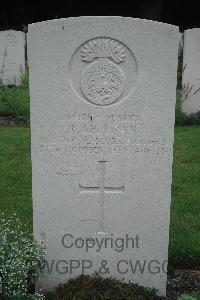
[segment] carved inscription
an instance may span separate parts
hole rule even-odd
[[[142,121],[140,115],[128,114],[109,114],[103,115],[82,113],[84,114],[76,114],[68,115],[66,119],[60,126],[65,128],[63,131],[62,136],[55,138],[50,138],[40,137],[40,153],[48,153],[55,156],[60,154],[60,152],[65,153],[66,156],[86,155],[104,154],[115,154],[140,155],[162,155],[168,152],[169,146],[165,144],[165,141],[158,139],[160,138],[148,136],[141,138]]]

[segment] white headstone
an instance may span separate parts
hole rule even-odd
[[[185,113],[189,115],[189,114],[194,113],[200,111],[200,28],[196,28],[194,29],[186,30],[184,33],[184,41],[183,62],[184,70],[182,78],[183,88],[182,109]]]
[[[23,32],[11,30],[7,30],[9,31],[4,31],[0,32],[0,81],[5,85],[20,85],[22,80],[25,69],[25,35]]]
[[[30,71],[33,191],[34,235],[39,238],[41,232],[45,232],[48,246],[48,267],[43,275],[39,285],[46,289],[51,289],[59,283],[80,274],[83,268],[86,274],[92,274],[96,271],[105,276],[111,276],[158,289],[160,294],[165,294],[167,276],[166,272],[168,252],[173,148],[177,61],[179,33],[177,27],[152,21],[119,17],[80,17],[36,23],[29,26],[28,43],[28,52]],[[137,270],[140,263],[144,270]],[[105,261],[109,270],[104,265]]]

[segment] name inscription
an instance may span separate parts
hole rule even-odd
[[[169,145],[166,145],[165,142],[155,137],[145,136],[141,134],[142,130],[142,121],[141,116],[132,114],[108,114],[104,115],[92,114],[84,114],[75,114],[67,115],[63,123],[64,125],[61,136],[57,137],[40,137],[39,146],[40,144],[40,153],[48,153],[54,155],[60,153],[60,152],[66,155],[76,155],[107,154],[111,153],[122,154],[144,154],[148,153],[159,154],[163,154],[169,150]],[[142,139],[140,135],[144,136]]]

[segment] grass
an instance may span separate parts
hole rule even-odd
[[[171,216],[170,239],[169,252],[170,262],[174,264],[193,266],[199,264],[200,256],[200,201],[199,197],[200,193],[200,126],[194,127],[179,127],[175,128],[174,160],[173,169],[173,176],[172,195]],[[0,209],[6,209],[9,211],[14,211],[29,224],[32,231],[32,215],[31,192],[31,170],[30,147],[30,130],[27,128],[0,128],[0,168],[1,172],[0,189]]]
[[[20,114],[25,116],[28,115],[29,109],[29,100],[28,89],[25,87],[21,86],[19,87],[3,87],[5,88],[5,92],[8,98],[9,99],[13,99],[9,102],[12,102],[12,106],[16,109],[18,109]],[[11,112],[9,106],[0,101],[0,111],[1,115],[7,115],[11,114]],[[1,90],[3,89],[1,88],[0,88]]]
[[[194,292],[190,294],[189,295],[195,298],[193,299],[196,300],[194,299],[199,300],[200,300],[200,292]]]
[[[29,114],[30,104],[29,94],[28,81],[28,70],[27,70],[23,79],[22,84],[20,87],[0,87],[0,116],[3,115],[11,115],[15,117],[16,118],[18,118],[18,116],[22,116],[24,120],[26,125],[29,125],[30,113]],[[200,116],[193,117],[192,119],[186,117],[186,115],[182,112],[181,107],[181,93],[180,89],[177,89],[176,114],[176,125],[181,126],[181,125],[190,124],[193,122],[200,124]],[[3,100],[6,98],[7,101]]]
[[[177,264],[200,265],[200,197],[199,199],[200,191],[200,127],[176,127],[175,132],[174,159],[173,168],[172,202],[171,209],[171,216],[170,239],[169,253],[170,259],[173,264]]]
[[[32,230],[32,215],[31,192],[31,170],[30,147],[30,129],[26,128],[0,128],[0,168],[1,172],[0,179],[0,209],[10,211],[15,211],[17,214],[19,216],[26,221],[29,226],[30,230]]]
[[[200,293],[196,292],[195,292],[188,294],[184,294],[179,297],[178,300],[200,300]]]
[[[28,82],[28,71],[26,71],[25,75],[22,79],[22,83],[21,86],[17,87],[13,86],[9,87],[0,85],[0,116],[5,116],[10,115],[17,119],[20,117],[22,117],[26,125],[29,125],[30,111],[29,89]]]

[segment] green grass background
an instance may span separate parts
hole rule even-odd
[[[181,92],[177,89],[176,118],[176,125],[180,125],[175,128],[174,158],[173,171],[171,217],[169,255],[171,263],[191,267],[200,265],[200,181],[200,126],[180,126],[184,124],[186,117],[181,110]],[[29,227],[32,232],[31,171],[30,144],[30,128],[0,128],[0,209],[16,212],[18,216],[25,220]],[[22,115],[27,126],[29,123],[29,100],[28,77],[28,70],[20,87],[0,87],[0,115]]]
[[[28,87],[21,86],[19,87],[4,87],[4,89],[0,88],[0,100],[1,100],[2,97],[6,97],[8,101],[13,107],[14,108],[20,112],[18,113],[25,116],[29,115],[29,92]],[[2,101],[0,101],[0,112],[1,115],[8,115],[12,113],[11,109],[10,109],[9,105],[8,105]]]
[[[200,265],[200,171],[200,126],[194,127],[175,127],[175,134],[173,176],[172,193],[171,216],[169,255],[171,263],[191,267]],[[0,209],[16,212],[18,216],[25,220],[29,226],[30,232],[32,229],[32,212],[31,189],[31,169],[30,146],[30,128],[0,128],[0,168],[1,172],[0,179]]]
[[[17,87],[13,86],[10,87],[6,86],[0,84],[0,116],[6,116],[8,115],[13,117],[17,120],[21,117],[23,117],[24,123],[29,126],[30,112],[30,105],[29,88],[29,84],[28,69],[22,79],[22,83],[21,85]]]
[[[191,264],[195,265],[200,264],[200,126],[195,127],[176,127],[175,130],[174,156],[173,169],[172,199],[171,212],[170,240],[169,251],[170,260],[174,263],[191,266]]]
[[[30,145],[30,128],[0,128],[0,168],[1,172],[0,177],[0,209],[10,211],[14,211],[19,216],[26,221],[31,231],[32,229],[32,209],[31,194],[32,194],[31,187],[31,168]]]

